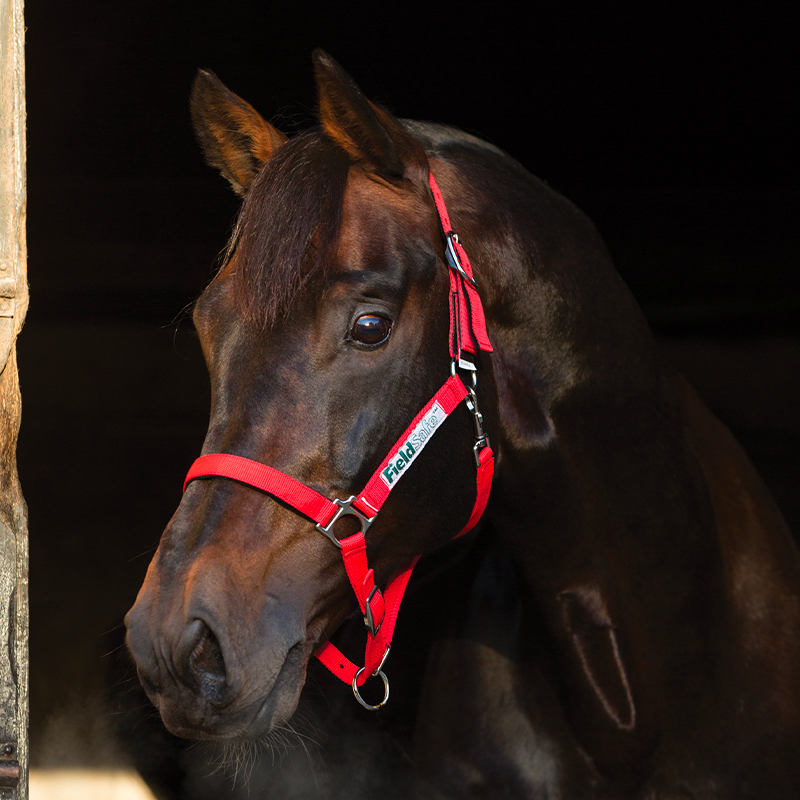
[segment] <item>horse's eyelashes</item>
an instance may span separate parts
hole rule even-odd
[[[373,314],[366,314],[357,318],[353,324],[350,333],[351,340],[367,346],[376,346],[381,344],[387,340],[391,331],[391,322],[384,317]]]

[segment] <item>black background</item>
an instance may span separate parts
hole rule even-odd
[[[596,220],[625,276],[658,325],[707,321],[708,316],[786,316],[800,308],[796,222],[797,26],[793,16],[767,4],[690,4],[548,3],[523,9],[512,3],[215,3],[144,0],[134,3],[32,4],[27,11],[28,39],[31,275],[35,308],[52,315],[169,316],[197,291],[227,233],[237,203],[201,161],[188,123],[187,92],[197,66],[213,68],[227,85],[289,131],[312,121],[315,100],[309,52],[320,45],[338,59],[368,94],[404,117],[450,122],[503,147],[551,185],[577,201]]]
[[[452,123],[496,143],[593,217],[671,357],[743,441],[795,526],[800,514],[797,486],[800,433],[795,411],[800,393],[800,263],[797,149],[798,76],[796,15],[777,4],[468,3],[91,1],[51,4],[39,0],[26,7],[30,313],[19,343],[24,412],[19,454],[21,476],[30,507],[32,567],[32,733],[34,764],[105,763],[118,758],[105,727],[102,657],[135,593],[159,535],[178,501],[182,476],[201,444],[208,410],[206,379],[190,326],[181,313],[209,280],[235,215],[238,202],[223,179],[203,164],[189,124],[188,93],[196,68],[207,67],[288,133],[312,123],[315,100],[310,52],[320,46],[340,61],[367,93],[401,116]]]

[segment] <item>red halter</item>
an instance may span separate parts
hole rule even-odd
[[[194,479],[219,476],[239,481],[276,497],[316,523],[316,528],[341,550],[344,565],[361,610],[368,633],[364,668],[353,664],[329,640],[314,653],[324,665],[345,682],[351,684],[357,700],[366,708],[374,710],[385,704],[389,696],[389,684],[382,668],[388,654],[401,601],[412,571],[420,556],[415,557],[389,580],[383,594],[375,584],[373,571],[367,564],[365,535],[393,488],[444,421],[463,400],[474,417],[476,437],[473,449],[477,473],[476,500],[468,521],[458,537],[470,530],[480,518],[488,502],[494,467],[494,457],[484,430],[475,392],[476,366],[464,353],[492,352],[486,329],[485,318],[468,257],[451,227],[444,201],[432,173],[429,180],[446,243],[445,253],[450,275],[450,334],[451,376],[417,415],[395,444],[359,495],[332,501],[292,477],[254,460],[230,454],[210,454],[199,457],[192,465],[185,479],[184,488]],[[386,694],[380,703],[373,706],[363,700],[358,690],[370,675],[382,677]],[[361,532],[338,541],[333,532],[334,524],[344,515],[355,516],[360,521]],[[472,387],[468,389],[457,374],[458,367],[472,374]]]

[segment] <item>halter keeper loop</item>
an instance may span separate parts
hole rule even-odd
[[[371,637],[375,637],[381,628],[385,614],[385,601],[382,593],[377,585],[374,585],[365,602],[365,609],[363,617],[365,626]],[[375,607],[374,609],[372,603],[373,599],[376,599]]]

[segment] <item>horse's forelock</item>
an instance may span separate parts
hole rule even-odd
[[[317,131],[308,131],[293,138],[276,153],[253,183],[242,206],[227,255],[236,255],[235,276],[237,298],[244,320],[260,328],[269,328],[289,314],[303,289],[317,277],[326,278],[337,246],[349,160],[346,154]]]

